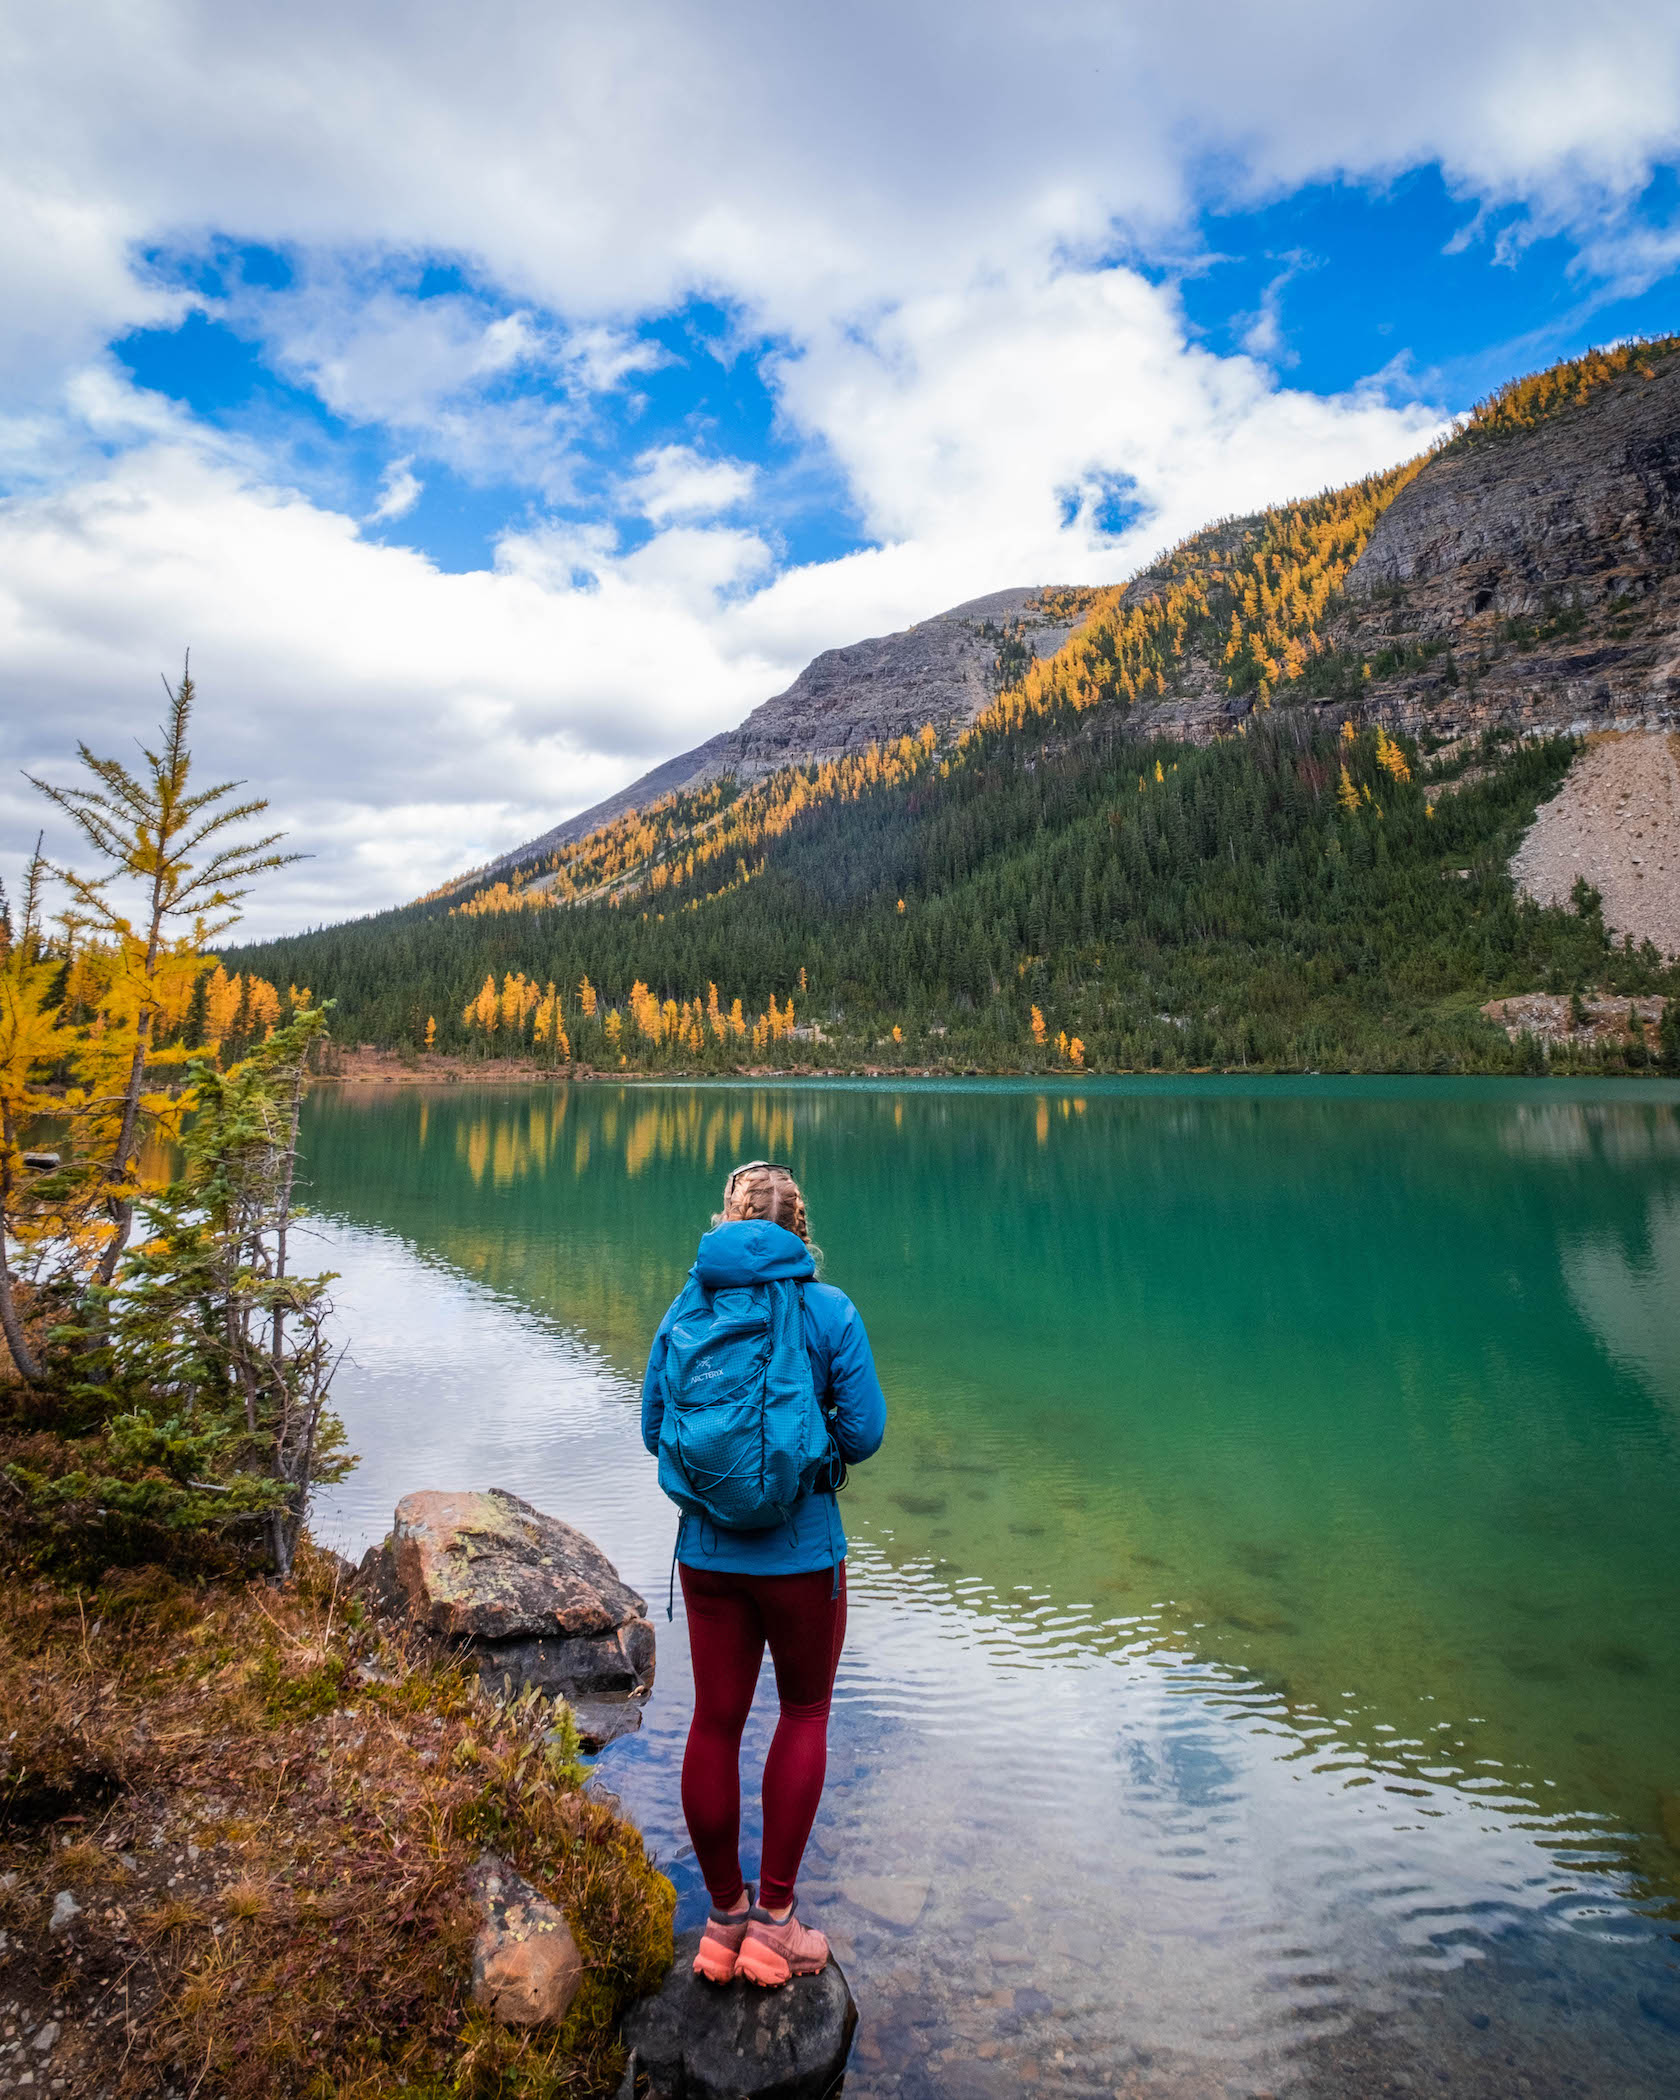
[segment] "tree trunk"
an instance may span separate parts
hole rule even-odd
[[[137,1018],[135,1047],[125,1094],[123,1117],[109,1171],[113,1183],[126,1178],[129,1157],[133,1148],[150,1038],[152,1011],[148,1008]],[[125,1197],[112,1205],[113,1233],[96,1269],[100,1285],[109,1287],[132,1227],[133,1201]]]
[[[4,1249],[4,1217],[0,1213],[0,1329],[3,1333],[16,1370],[27,1384],[38,1389],[45,1381],[44,1368],[30,1350],[15,1301],[12,1277]]]
[[[295,1172],[297,1140],[307,1051],[293,1072],[287,1144],[281,1170],[281,1183],[276,1204],[276,1244],[275,1279],[283,1279],[286,1273],[288,1231]],[[278,1302],[274,1309],[272,1323],[271,1358],[277,1373],[282,1363],[284,1335],[284,1310]]]
[[[27,1384],[37,1388],[44,1383],[44,1368],[30,1350],[17,1309],[6,1247],[6,1224],[12,1187],[11,1161],[14,1156],[15,1127],[8,1113],[0,1124],[0,1145],[4,1145],[4,1165],[0,1167],[0,1329],[4,1334],[15,1368]]]
[[[125,1093],[124,1110],[110,1172],[113,1183],[125,1179],[137,1132],[139,1108],[155,1010],[151,1000],[164,922],[165,898],[161,853],[165,832],[160,822],[158,843],[160,860],[152,881],[145,968],[147,998],[136,1018],[135,1047]],[[114,1206],[112,1238],[99,1262],[98,1275],[101,1285],[109,1287],[132,1228],[133,1202],[125,1197]],[[177,718],[176,743],[184,718]]]

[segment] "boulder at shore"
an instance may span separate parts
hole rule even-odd
[[[797,1977],[781,1988],[762,1989],[743,1979],[721,1987],[704,1982],[691,1972],[698,1931],[678,1939],[675,1962],[661,1991],[633,2006],[623,2021],[623,2037],[633,2056],[625,2084],[643,2100],[824,2100],[841,2085],[858,2013],[843,1974],[833,1959],[817,1977]]]
[[[536,1687],[572,1706],[585,1745],[593,1747],[639,1724],[638,1699],[652,1686],[656,1645],[644,1599],[621,1582],[613,1566],[586,1535],[502,1489],[482,1491],[425,1491],[408,1494],[397,1504],[392,1532],[363,1558],[354,1588],[377,1612],[464,1647],[489,1686]]]

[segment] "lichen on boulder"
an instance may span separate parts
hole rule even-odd
[[[640,1721],[636,1701],[651,1688],[655,1669],[655,1637],[644,1599],[622,1582],[610,1561],[585,1534],[503,1489],[480,1491],[421,1491],[404,1496],[396,1508],[392,1532],[363,1558],[354,1587],[377,1612],[462,1648],[489,1687],[519,1690],[532,1686],[572,1705],[585,1746],[596,1746]]]
[[[526,2026],[560,2022],[571,2007],[584,1977],[583,1960],[564,1914],[500,1857],[486,1852],[476,1864],[469,1879],[469,1890],[479,1906],[481,1921],[474,1947],[472,1985],[474,2003],[505,2025]]]

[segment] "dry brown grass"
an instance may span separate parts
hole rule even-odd
[[[222,1890],[223,1907],[230,1918],[248,1923],[266,1916],[271,1908],[271,1893],[268,1881],[246,1871]]]
[[[624,2002],[659,1979],[670,1959],[672,1895],[630,1825],[579,1789],[576,1773],[543,1740],[553,1715],[539,1702],[496,1704],[454,1667],[399,1653],[347,1611],[325,1558],[310,1558],[297,1585],[186,1588],[153,1571],[134,1571],[81,1598],[41,1584],[0,1583],[0,1867],[16,1877],[0,1893],[8,1990],[34,1987],[66,2023],[70,2091],[134,2097],[180,2083],[233,2100],[266,2096],[582,2095],[607,2090],[619,2066],[615,2026]],[[519,2039],[476,2014],[468,1994],[472,1916],[461,1885],[485,1845],[500,1851],[567,1911],[586,1959],[586,1984],[562,2031]],[[55,1893],[67,1887],[84,1907],[69,1934],[46,1931]]]

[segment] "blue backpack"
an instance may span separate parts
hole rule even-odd
[[[835,1453],[828,1423],[817,1398],[804,1336],[803,1288],[797,1281],[774,1280],[710,1290],[690,1276],[668,1329],[664,1374],[664,1407],[658,1447],[658,1484],[685,1514],[710,1517],[717,1525],[738,1530],[763,1530],[785,1521]]]

